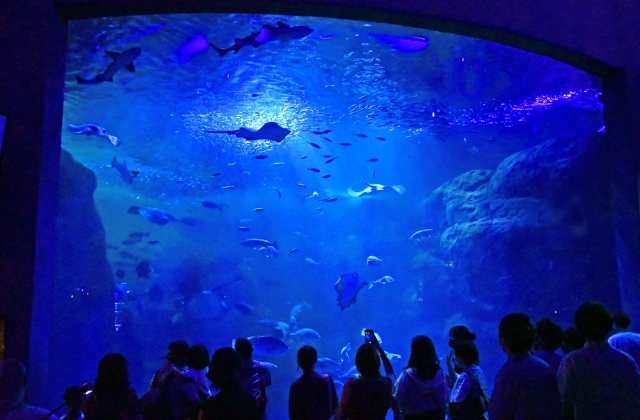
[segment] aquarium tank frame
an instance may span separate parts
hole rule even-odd
[[[367,0],[324,1],[320,0],[292,1],[224,1],[212,3],[195,1],[173,2],[146,0],[61,0],[43,4],[34,0],[26,0],[4,6],[8,16],[0,51],[14,66],[3,66],[0,91],[0,111],[12,121],[6,132],[0,164],[0,278],[2,282],[0,312],[14,328],[6,338],[4,356],[19,358],[28,366],[30,379],[30,403],[51,406],[58,405],[58,399],[47,388],[46,344],[55,338],[48,335],[47,315],[51,309],[47,303],[55,251],[54,227],[56,218],[57,176],[59,169],[61,117],[67,20],[106,16],[169,13],[251,13],[308,15],[393,23],[483,38],[542,54],[576,66],[602,78],[604,112],[612,171],[610,180],[612,185],[620,287],[624,308],[633,317],[640,316],[640,304],[632,297],[640,295],[640,220],[638,215],[637,168],[640,125],[640,58],[638,14],[631,1],[588,0],[579,6],[553,3],[496,1],[489,10],[481,0],[468,0],[462,3],[439,0],[428,2],[402,2]]]
[[[1,157],[2,150],[2,146],[6,124],[6,116],[2,115],[0,115],[0,155]]]

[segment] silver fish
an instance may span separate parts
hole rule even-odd
[[[356,367],[357,366],[353,366],[345,373],[344,374],[341,378],[345,380],[352,378],[356,378],[360,376],[360,375]]]
[[[382,264],[383,264],[382,258],[381,260],[380,258],[373,256],[369,256],[367,259],[367,265],[370,266],[378,266]]]
[[[424,229],[416,232],[412,234],[409,238],[409,240],[412,240],[421,241],[430,237],[431,237],[431,235],[435,234],[434,229]]]
[[[163,210],[155,208],[145,207],[131,206],[128,211],[128,214],[137,214],[141,215],[144,219],[150,222],[162,226],[172,221],[180,221],[176,218]]]
[[[290,314],[290,317],[294,317],[298,315],[302,310],[304,308],[306,308],[310,310],[314,307],[311,306],[313,305],[307,304],[304,300],[303,303],[298,304],[293,307]]]
[[[372,287],[376,284],[378,284],[382,285],[391,283],[395,281],[395,280],[393,277],[389,276],[385,276],[381,278],[372,282],[369,286],[369,289],[374,288]]]
[[[317,340],[321,339],[321,335],[314,330],[309,328],[302,328],[304,329],[300,329],[295,332],[290,334],[289,337],[302,341],[306,341]]]
[[[352,344],[348,343],[341,349],[341,362],[343,363],[350,360],[349,351],[351,351],[351,345]]]
[[[340,372],[342,368],[342,363],[337,362],[330,358],[318,358],[314,368],[318,373],[323,374],[336,374]]]
[[[273,246],[266,246],[268,247],[263,247],[259,248],[259,251],[263,253],[268,257],[276,257],[279,255],[279,251]]]
[[[262,247],[267,247],[271,246],[276,249],[278,249],[277,243],[276,241],[272,242],[269,241],[264,239],[249,239],[242,241],[240,244],[243,246],[245,246],[253,248],[258,249]]]
[[[277,326],[274,328],[281,331],[285,340],[288,339],[289,336],[291,332],[291,325],[281,321],[277,321]]]

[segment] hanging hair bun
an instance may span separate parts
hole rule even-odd
[[[469,330],[466,326],[459,325],[451,328],[449,331],[450,336],[454,338],[456,341],[460,340],[464,340],[473,341],[476,339],[476,335]]]

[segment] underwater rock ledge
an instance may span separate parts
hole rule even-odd
[[[494,303],[493,307],[547,314],[549,309],[571,312],[580,301],[588,296],[612,295],[611,289],[617,289],[615,255],[607,160],[604,151],[604,134],[595,134],[590,136],[576,136],[566,139],[553,139],[532,148],[518,152],[504,159],[495,170],[475,170],[462,174],[438,187],[421,203],[426,225],[441,232],[440,249],[444,259],[451,260],[453,275],[457,282],[466,282],[472,297]],[[568,299],[567,290],[576,291]]]
[[[56,233],[57,237],[56,264],[51,294],[53,309],[50,324],[52,341],[50,347],[51,360],[55,360],[57,364],[49,366],[49,385],[57,389],[64,389],[72,376],[79,383],[93,376],[98,362],[110,345],[113,334],[114,307],[113,302],[113,275],[107,258],[104,228],[93,197],[97,184],[95,174],[73,158],[69,152],[62,148],[61,153]]]

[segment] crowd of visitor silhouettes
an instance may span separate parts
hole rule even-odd
[[[332,376],[317,373],[313,368],[318,359],[316,350],[307,344],[299,349],[296,360],[303,374],[291,384],[289,396],[289,418],[293,420],[382,420],[391,409],[395,420],[478,420],[486,418],[490,420],[640,420],[640,334],[627,332],[631,319],[624,313],[613,314],[600,303],[589,302],[581,305],[574,314],[574,326],[565,331],[549,319],[541,320],[534,326],[526,314],[514,312],[502,318],[498,327],[499,344],[508,358],[497,374],[493,391],[489,397],[475,341],[476,337],[466,326],[454,326],[449,333],[450,354],[446,358],[446,372],[440,365],[433,341],[424,334],[411,339],[411,353],[407,365],[397,377],[389,360],[375,336],[358,348],[355,363],[360,376],[347,380],[339,397]],[[87,394],[90,384],[70,387],[64,393],[66,412],[62,418],[95,420],[264,419],[267,405],[266,387],[272,383],[267,365],[252,359],[253,346],[247,338],[237,338],[233,347],[218,348],[210,358],[206,346],[179,341],[169,344],[165,363],[153,376],[149,391],[139,398],[129,384],[127,359],[119,353],[106,354],[100,362],[92,392]],[[24,404],[27,379],[25,367],[19,360],[0,361],[0,419],[57,419],[49,411]],[[386,375],[379,374],[382,363]],[[556,353],[561,346],[564,356]]]

